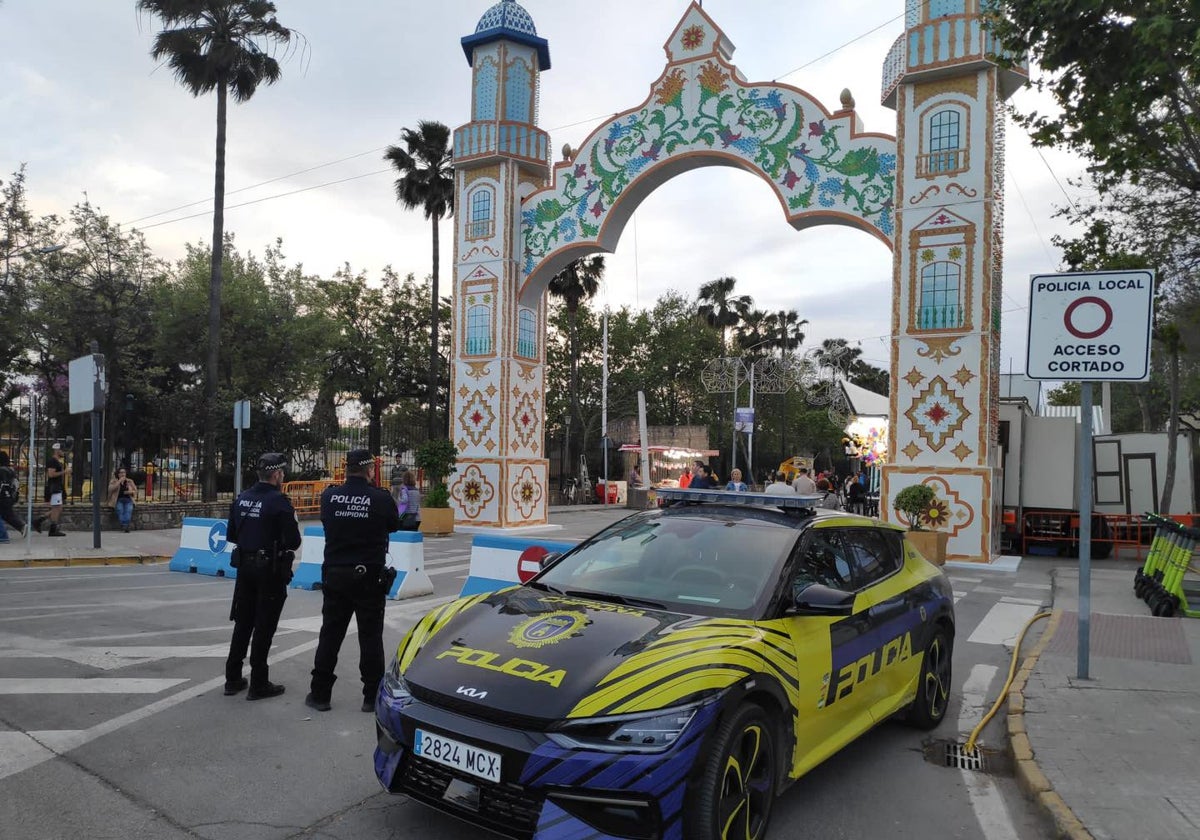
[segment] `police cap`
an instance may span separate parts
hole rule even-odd
[[[284,469],[287,464],[287,458],[281,453],[265,453],[259,456],[257,463],[257,470],[261,472],[270,472]]]
[[[348,452],[347,457],[347,467],[353,469],[359,469],[373,465],[375,460],[373,454],[367,449],[356,449]]]

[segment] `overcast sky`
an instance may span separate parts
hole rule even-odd
[[[276,0],[280,22],[300,33],[277,85],[261,88],[249,103],[229,108],[226,227],[242,249],[257,251],[280,236],[289,260],[326,277],[346,261],[375,275],[385,264],[425,277],[430,269],[429,226],[420,215],[400,210],[382,154],[403,128],[429,118],[457,127],[469,120],[470,72],[458,39],[472,32],[491,0]],[[64,214],[84,195],[115,221],[142,229],[158,255],[171,259],[210,235],[216,97],[193,98],[148,57],[157,22],[137,15],[134,0],[5,0],[0,6],[0,179],[25,162],[33,211]],[[795,309],[808,321],[809,344],[834,336],[861,342],[864,358],[886,368],[891,288],[889,249],[865,232],[827,226],[798,233],[786,224],[768,185],[740,170],[718,167],[684,173],[657,190],[640,206],[609,263],[601,304],[648,306],[668,288],[694,295],[701,282],[731,274],[760,309]],[[801,88],[835,111],[841,89],[851,89],[867,131],[895,133],[895,114],[878,104],[882,61],[903,27],[904,0],[840,0],[836,4],[790,0],[706,0],[705,9],[737,47],[732,59],[751,82],[778,80]],[[686,0],[524,0],[541,34],[549,40],[553,68],[542,75],[540,125],[550,132],[556,159],[564,142],[577,146],[603,118],[641,104],[666,61],[661,47],[688,6]],[[1009,121],[1002,369],[1023,370],[1029,275],[1059,269],[1059,254],[1049,240],[1066,227],[1053,213],[1080,192],[1067,184],[1084,170],[1079,160],[1054,150],[1034,151],[1024,132]],[[452,222],[443,222],[443,267],[450,262]],[[1035,93],[1026,89],[1012,100],[1018,109],[1032,109]]]

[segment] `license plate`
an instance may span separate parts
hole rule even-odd
[[[416,729],[414,741],[414,754],[429,760],[493,782],[499,783],[501,779],[501,758],[499,754],[474,747],[421,729]]]

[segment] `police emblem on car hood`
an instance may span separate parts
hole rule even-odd
[[[520,587],[445,605],[422,619],[401,644],[398,653],[404,677],[416,689],[485,703],[491,712],[556,719],[627,713],[670,706],[721,689],[753,673],[770,673],[795,692],[795,659],[788,636],[780,630],[747,620],[704,618],[668,611],[638,608],[587,598],[566,596]],[[468,686],[477,692],[473,695],[459,689]],[[736,658],[724,654],[737,648]]]

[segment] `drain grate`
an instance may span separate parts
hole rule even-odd
[[[990,774],[1004,774],[1010,771],[1007,753],[977,745],[971,753],[965,749],[965,745],[954,741],[934,740],[924,744],[924,756],[926,761],[943,767],[959,769]]]
[[[970,752],[965,749],[965,745],[954,743],[946,743],[944,751],[944,766],[954,768],[979,771],[985,770],[986,758],[982,749],[977,746]]]

